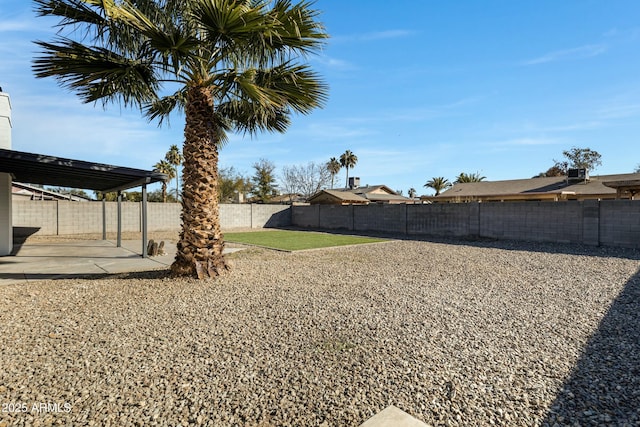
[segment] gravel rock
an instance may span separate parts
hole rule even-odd
[[[432,425],[638,425],[640,421],[640,307],[639,252],[634,250],[509,242],[397,241],[387,243],[291,253],[252,249],[233,254],[234,271],[214,281],[175,280],[158,273],[124,275],[98,280],[47,281],[0,287],[0,330],[4,341],[0,350],[0,425],[91,425],[134,426],[139,425],[356,426],[391,404]]]

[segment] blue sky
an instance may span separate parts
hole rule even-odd
[[[421,194],[433,193],[422,185],[432,177],[443,176],[452,180],[461,172],[479,172],[490,180],[527,178],[547,169],[570,147],[588,147],[602,154],[603,165],[591,174],[629,173],[640,163],[640,11],[638,0],[540,0],[532,1],[488,0],[445,1],[319,0],[315,4],[331,38],[322,52],[309,60],[330,86],[330,98],[326,106],[308,116],[295,116],[287,134],[262,134],[254,138],[233,135],[220,154],[220,164],[251,175],[251,164],[264,157],[278,166],[323,162],[350,149],[359,159],[350,176],[360,176],[362,184],[383,184],[405,192],[412,186]],[[100,105],[86,105],[48,79],[34,79],[30,64],[37,49],[32,40],[51,40],[53,21],[36,17],[28,0],[1,0],[0,5],[0,86],[11,95],[13,114],[13,149],[139,168],[151,168],[173,144],[182,144],[183,117],[174,117],[169,128],[147,122],[139,113],[112,104],[106,110]]]

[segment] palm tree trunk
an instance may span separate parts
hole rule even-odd
[[[179,202],[179,196],[178,198],[179,192],[179,180],[178,167],[177,165],[174,167],[176,179],[176,202]]]
[[[162,184],[162,193],[163,203],[166,203],[167,201],[167,185],[166,181],[163,181]]]
[[[349,168],[348,166],[344,167],[346,168],[346,182],[345,189],[348,189],[349,187],[349,183],[348,185],[349,179]]]
[[[213,100],[209,88],[190,87],[187,92],[187,104],[185,110],[186,121],[185,132],[183,173],[182,212],[182,228],[177,246],[176,258],[171,267],[172,273],[177,276],[188,276],[201,278],[216,277],[229,268],[223,256],[224,241],[220,226],[218,200],[218,143],[216,139],[218,134],[212,119],[214,112]]]

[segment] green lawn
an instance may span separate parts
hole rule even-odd
[[[380,242],[387,241],[385,239],[325,233],[305,231],[273,230],[275,231],[237,232],[224,233],[224,237],[226,241],[230,242],[247,244],[282,250],[290,251],[321,248],[328,247]]]

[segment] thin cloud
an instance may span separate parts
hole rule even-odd
[[[332,37],[331,41],[338,42],[348,42],[357,41],[364,42],[384,40],[408,37],[417,33],[415,31],[399,29],[392,30],[388,30],[373,32],[342,36],[338,36]]]
[[[0,33],[19,32],[26,32],[41,31],[48,27],[43,27],[41,22],[36,22],[32,17],[28,16],[23,17],[18,19],[6,20],[0,21]]]
[[[536,146],[555,145],[563,143],[563,141],[553,138],[528,138],[517,138],[493,143],[490,145],[499,146]]]
[[[634,103],[624,104],[613,105],[603,108],[599,111],[599,115],[604,119],[619,119],[623,118],[636,117],[640,115],[640,104]]]
[[[551,52],[539,57],[529,60],[523,61],[521,65],[535,65],[552,62],[584,59],[597,56],[602,54],[607,51],[607,46],[604,44],[592,44],[575,48]]]
[[[354,64],[348,61],[343,60],[323,55],[324,56],[315,57],[311,60],[322,65],[328,68],[340,71],[348,71],[353,70],[357,68]]]

